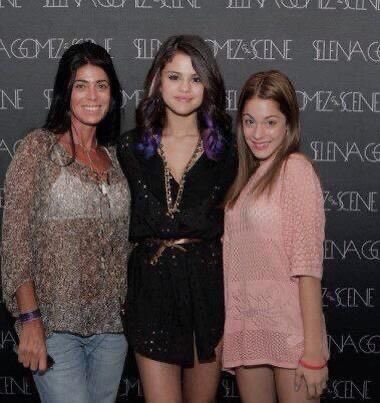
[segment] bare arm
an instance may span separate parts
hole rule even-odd
[[[46,371],[47,365],[47,354],[45,340],[45,332],[41,319],[34,319],[34,320],[22,323],[21,325],[20,340],[18,351],[18,360],[26,367],[28,367],[32,370]],[[30,312],[35,310],[38,308],[37,301],[32,281],[28,281],[19,287],[16,292],[16,298],[20,313]]]
[[[304,350],[295,375],[295,386],[297,391],[304,380],[310,398],[318,399],[326,384],[328,371],[325,365],[326,359],[323,355],[323,346],[325,331],[322,313],[321,288],[324,232],[325,220],[322,191],[319,180],[311,164],[301,155],[294,155],[288,160],[285,171],[283,191],[282,195],[284,208],[284,237],[290,264],[290,273],[298,282],[299,300],[301,312],[301,317],[304,333]]]
[[[299,279],[299,291],[301,311],[304,331],[304,352],[302,358],[303,361],[313,366],[323,366],[326,362],[326,358],[323,353],[323,342],[322,338],[324,333],[324,325],[322,319],[321,288],[321,281],[317,278],[309,276],[301,276]],[[305,380],[310,397],[315,398],[319,397],[326,386],[328,371],[326,366],[319,369],[310,369],[306,368],[300,364],[297,369],[296,374],[296,388],[298,389],[303,378]]]
[[[301,310],[304,330],[304,341],[305,345],[304,350],[304,356],[305,361],[309,361],[318,365],[326,361],[326,357],[323,356],[322,336],[323,334],[321,294],[321,281],[317,278],[306,276],[301,276],[299,280],[299,290]]]

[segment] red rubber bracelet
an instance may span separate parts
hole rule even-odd
[[[316,365],[310,364],[306,362],[301,359],[300,358],[299,363],[300,365],[305,368],[315,370],[323,369],[327,365],[327,361],[320,365]]]

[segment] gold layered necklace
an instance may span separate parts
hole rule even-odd
[[[158,153],[162,159],[163,163],[164,171],[165,193],[166,197],[167,211],[166,215],[173,219],[175,213],[180,211],[179,209],[179,205],[181,201],[185,185],[186,175],[203,153],[203,144],[200,135],[196,146],[191,157],[188,162],[181,177],[177,194],[175,200],[173,201],[171,185],[171,178],[175,179],[174,178],[170,171],[165,154],[163,149],[162,140],[159,144],[158,149]]]

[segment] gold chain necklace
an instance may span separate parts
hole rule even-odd
[[[158,153],[162,159],[164,168],[164,174],[165,190],[167,209],[167,216],[173,219],[175,213],[180,211],[179,209],[179,205],[181,201],[185,183],[185,177],[188,172],[203,153],[203,144],[200,135],[197,144],[190,159],[187,164],[182,175],[179,183],[179,187],[175,201],[173,203],[171,184],[171,179],[172,175],[168,166],[167,160],[163,149],[162,140],[159,144],[158,149]]]

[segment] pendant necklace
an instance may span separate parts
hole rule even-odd
[[[100,172],[94,168],[94,164],[92,159],[90,155],[91,152],[96,152],[97,148],[98,150],[98,144],[96,139],[95,142],[95,146],[93,147],[85,147],[82,143],[78,142],[76,142],[73,138],[73,142],[75,146],[79,146],[83,151],[87,157],[89,163],[89,167],[91,172],[91,176],[95,179],[95,181],[101,184],[101,190],[103,194],[107,194],[106,189],[104,183],[106,181],[107,177],[107,171]]]

